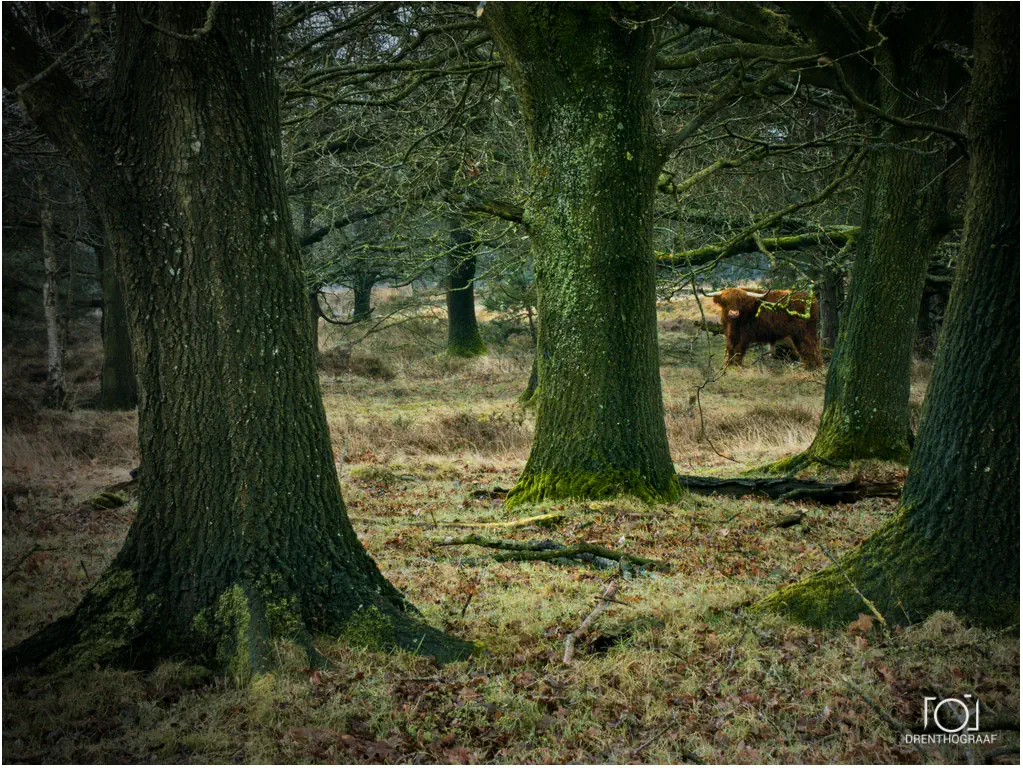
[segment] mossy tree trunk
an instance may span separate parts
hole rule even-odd
[[[892,623],[918,622],[935,610],[950,610],[978,624],[1001,626],[1018,624],[1020,603],[1019,496],[1019,308],[1020,294],[1018,81],[1019,75],[1019,9],[1009,4],[977,4],[975,27],[975,59],[969,124],[971,179],[965,236],[949,309],[941,335],[921,426],[897,515],[842,561],[842,571],[834,567],[771,596],[762,607],[784,611],[803,621],[820,624],[841,624],[870,611],[849,585],[850,579]]]
[[[530,459],[507,500],[510,505],[561,497],[593,498],[627,492],[649,500],[675,498],[681,493],[669,452],[663,416],[658,357],[652,224],[653,198],[661,157],[654,133],[650,93],[654,54],[652,24],[631,24],[611,16],[621,10],[609,4],[498,3],[487,6],[483,15],[519,95],[530,151],[531,196],[526,211],[537,283],[539,313],[537,423]]]
[[[815,440],[804,454],[775,466],[779,470],[792,470],[816,461],[828,464],[864,459],[908,461],[912,441],[909,404],[911,360],[917,318],[928,263],[941,237],[945,200],[942,175],[947,166],[943,139],[914,130],[876,122],[881,131],[871,146],[861,233],[857,241],[850,288],[827,377],[824,408]],[[874,68],[856,83],[863,96],[892,116],[940,122],[945,119],[939,110],[921,110],[921,104],[944,104],[950,81],[950,57],[935,55],[935,42],[945,39],[954,16],[945,6],[917,6],[883,30],[887,39],[872,53]]]
[[[105,242],[97,248],[98,264],[100,270],[103,300],[102,319],[103,362],[101,374],[100,407],[107,410],[133,410],[138,404],[138,391],[132,349],[125,306],[113,254]]]
[[[268,666],[270,640],[290,636],[311,650],[313,633],[349,634],[385,647],[401,646],[446,659],[464,654],[467,646],[417,621],[403,596],[383,577],[356,537],[343,505],[315,368],[308,301],[283,181],[271,5],[223,4],[210,33],[185,40],[143,24],[142,17],[170,33],[189,34],[204,24],[207,3],[146,3],[118,15],[108,141],[98,145],[117,148],[117,164],[81,176],[94,182],[90,193],[106,223],[121,274],[133,339],[138,349],[140,474],[138,513],[121,552],[74,613],[5,653],[5,661],[20,664],[46,659],[58,666],[106,661],[146,664],[171,655],[195,658],[240,680]],[[85,141],[69,142],[84,165],[96,162]]]
[[[468,358],[485,355],[487,348],[480,334],[475,311],[475,297],[474,286],[476,267],[476,243],[471,231],[455,228],[451,234],[452,247],[448,257],[448,273],[446,281],[446,297],[448,320],[448,337],[446,350],[449,355]]]

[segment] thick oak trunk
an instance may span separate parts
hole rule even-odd
[[[653,200],[659,157],[654,135],[650,91],[654,49],[651,23],[628,24],[612,17],[613,7],[606,4],[504,4],[488,5],[484,15],[520,98],[530,149],[531,196],[526,212],[537,282],[539,327],[536,434],[528,462],[508,501],[509,505],[561,497],[593,498],[627,492],[648,500],[676,498],[681,493],[669,452],[663,416],[658,357],[652,223]]]
[[[976,47],[969,126],[971,178],[965,238],[920,429],[898,513],[860,547],[842,559],[842,569],[832,568],[772,596],[764,605],[816,624],[843,623],[870,609],[849,584],[850,580],[891,623],[918,622],[935,610],[949,610],[979,624],[1002,626],[1018,624],[1020,603],[1019,498],[1019,312],[1020,290],[1019,191],[1020,160],[1017,85],[1020,77],[1019,16],[1015,5],[978,3],[975,24]]]
[[[474,285],[476,266],[475,242],[471,233],[464,230],[456,229],[451,233],[452,249],[448,259],[448,273],[446,283],[446,297],[448,320],[448,337],[446,350],[449,355],[468,358],[487,354],[487,348],[480,334],[475,311],[475,298]]]
[[[320,631],[386,647],[400,646],[446,659],[465,654],[467,646],[423,624],[361,546],[345,513],[316,374],[309,305],[283,183],[271,5],[224,4],[210,35],[185,41],[143,25],[141,17],[181,34],[202,26],[207,4],[165,3],[119,14],[113,121],[119,171],[92,195],[108,227],[122,276],[132,335],[138,349],[140,471],[138,512],[121,553],[74,614],[6,653],[5,660],[22,663],[50,656],[54,665],[108,660],[145,664],[174,654],[195,658],[242,680],[267,666],[271,639],[289,636],[312,651],[311,636]]]

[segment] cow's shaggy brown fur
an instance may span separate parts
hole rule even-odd
[[[749,346],[756,343],[774,343],[787,339],[791,340],[806,367],[811,370],[822,365],[818,331],[819,305],[816,297],[812,300],[808,318],[806,314],[808,294],[801,292],[770,290],[763,298],[758,298],[739,288],[730,288],[722,291],[712,299],[721,309],[721,320],[726,334],[726,364],[734,363],[740,365]],[[773,309],[768,305],[779,305]]]

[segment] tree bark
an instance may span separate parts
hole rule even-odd
[[[313,288],[309,293],[309,314],[312,319],[313,345],[313,350],[319,355],[319,320],[322,313],[319,304],[319,288]]]
[[[62,409],[67,405],[67,393],[65,373],[65,365],[67,329],[58,306],[59,292],[59,262],[57,236],[54,226],[52,202],[44,176],[40,173],[38,181],[39,212],[41,232],[41,244],[45,277],[42,292],[44,319],[47,337],[47,370],[44,403],[47,407]]]
[[[369,318],[373,309],[371,304],[372,298],[372,290],[378,279],[377,274],[361,274],[356,277],[353,284],[353,306],[351,318],[354,321],[362,321]]]
[[[529,378],[526,387],[519,397],[519,402],[524,405],[534,405],[533,401],[538,385],[538,359],[536,354],[534,354],[531,366]]]
[[[519,95],[530,149],[531,196],[523,218],[529,229],[537,282],[539,315],[537,417],[534,441],[526,468],[507,499],[509,505],[566,497],[599,498],[625,492],[647,500],[677,499],[681,492],[670,457],[663,415],[657,340],[654,254],[652,246],[653,199],[661,157],[654,133],[650,95],[654,48],[651,23],[624,24],[610,4],[498,4],[488,5],[483,15]]]
[[[448,257],[448,273],[446,283],[446,298],[448,317],[448,330],[447,353],[452,356],[469,358],[487,354],[487,348],[480,334],[475,311],[474,283],[476,267],[476,247],[472,233],[457,228],[452,231],[452,249]]]
[[[841,271],[825,266],[821,271],[819,296],[820,312],[821,346],[833,351],[838,337],[839,321],[839,308],[841,304],[843,275]]]
[[[912,441],[909,404],[911,359],[916,323],[928,263],[940,238],[937,224],[945,209],[943,175],[947,158],[935,136],[887,124],[870,152],[862,230],[857,242],[850,289],[827,377],[824,409],[816,437],[805,453],[775,465],[775,470],[790,471],[813,462],[830,463],[867,459],[907,461]],[[934,57],[933,46],[955,21],[955,13],[944,7],[915,7],[884,33],[889,37],[874,53],[876,72],[870,80],[868,97],[888,114],[900,117],[919,115],[921,103],[943,104],[949,84],[949,57]]]
[[[103,300],[102,321],[103,361],[101,375],[100,408],[107,410],[133,410],[138,404],[138,391],[126,310],[114,259],[114,255],[105,242],[97,248],[98,264],[101,274]]]
[[[313,656],[311,635],[322,632],[385,648],[399,646],[449,660],[466,654],[468,646],[420,622],[401,594],[383,577],[354,534],[342,500],[315,368],[308,298],[283,184],[272,6],[240,3],[220,5],[210,34],[184,40],[143,23],[142,18],[171,33],[188,34],[205,23],[206,3],[143,3],[119,14],[107,140],[94,145],[117,148],[117,162],[99,172],[80,174],[95,185],[90,191],[112,237],[138,356],[140,469],[138,511],[123,549],[74,613],[5,653],[5,663],[24,664],[46,659],[53,665],[87,665],[109,661],[146,665],[173,655],[190,657],[241,680],[268,667],[273,637],[293,638]],[[9,22],[5,12],[5,78],[10,50],[25,51],[24,39],[8,46]],[[80,139],[75,145],[86,163],[96,161]]]
[[[865,543],[841,560],[842,564],[777,593],[761,604],[815,624],[843,624],[865,610],[865,602],[849,585],[850,580],[891,623],[918,622],[935,610],[950,610],[977,624],[996,626],[1018,625],[1020,604],[1019,497],[1019,310],[1020,292],[1019,189],[1020,160],[1017,85],[1020,77],[1019,18],[1016,6],[980,2],[975,8],[975,59],[968,126],[971,157],[971,177],[966,230],[949,309],[940,340],[921,425],[898,513]]]

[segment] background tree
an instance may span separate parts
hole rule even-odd
[[[143,663],[184,653],[242,680],[266,667],[271,637],[293,637],[313,655],[311,635],[356,627],[365,637],[449,659],[464,653],[466,646],[417,621],[400,593],[385,580],[354,535],[342,504],[310,340],[310,313],[282,175],[272,7],[262,4],[145,3],[108,17],[94,4],[79,51],[102,29],[112,29],[115,50],[104,89],[87,94],[30,33],[25,8],[4,6],[4,77],[36,122],[70,157],[106,224],[122,281],[138,363],[141,461],[138,511],[124,547],[75,612],[6,652],[4,661],[17,665],[43,660],[90,665],[100,660]]]
[[[871,137],[863,227],[858,237],[846,320],[839,335],[828,376],[824,410],[815,440],[805,453],[774,467],[787,472],[818,460],[826,464],[869,458],[906,461],[911,443],[909,396],[911,354],[927,268],[937,245],[948,230],[944,175],[949,161],[944,137],[955,136],[955,111],[948,102],[963,90],[963,72],[951,49],[939,46],[969,28],[969,6],[949,4],[931,7],[874,6],[824,3],[786,6],[798,23],[811,35],[828,58],[841,90],[860,111],[869,115]]]
[[[981,625],[1005,626],[1019,623],[1019,411],[1013,405],[1019,400],[1019,325],[1016,319],[1020,296],[1019,186],[1020,162],[1016,95],[1004,85],[1019,81],[1019,16],[1014,7],[983,3],[976,6],[975,54],[968,130],[971,166],[965,241],[918,436],[898,513],[838,565],[775,594],[763,604],[815,625],[847,622],[868,609],[864,596],[889,622],[916,623],[935,610],[950,610]]]

